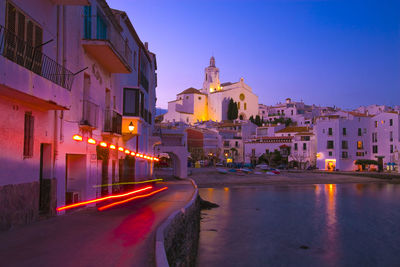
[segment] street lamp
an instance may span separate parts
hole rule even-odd
[[[128,126],[128,129],[131,134],[134,130],[135,128],[135,127],[132,122],[132,120]]]

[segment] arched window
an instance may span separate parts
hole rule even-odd
[[[247,110],[247,103],[244,103],[244,110]]]
[[[237,105],[238,109],[240,109],[240,102],[238,102]]]

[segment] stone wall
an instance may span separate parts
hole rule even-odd
[[[0,186],[0,230],[6,230],[10,228],[15,225],[27,224],[33,221],[37,220],[38,216],[39,206],[39,182],[30,182],[32,183],[14,184]]]
[[[166,228],[164,244],[169,265],[178,267],[183,266],[195,266],[195,262],[197,254],[199,236],[200,226],[200,202],[198,196],[195,202],[184,212],[180,212],[172,221],[170,225]]]
[[[200,229],[200,198],[198,194],[198,189],[193,180],[191,180],[196,190],[190,202],[183,208],[170,215],[166,221],[157,229],[156,238],[156,263],[157,267],[172,266],[182,267],[185,266],[195,266],[195,263],[197,255]]]

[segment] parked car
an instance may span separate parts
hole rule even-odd
[[[268,170],[270,167],[266,164],[259,164],[255,166],[257,167],[256,168],[263,170]]]

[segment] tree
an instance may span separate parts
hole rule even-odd
[[[238,118],[238,105],[235,101],[234,103],[233,108],[233,115],[232,113],[233,117],[233,121],[234,120]]]
[[[257,115],[256,114],[255,123],[257,126],[262,126],[262,124],[261,119],[259,115]]]
[[[227,116],[228,120],[235,120],[238,116],[238,112],[237,103],[233,101],[232,97],[229,101],[228,106]]]
[[[249,119],[251,122],[255,124],[255,121],[253,115],[251,115]]]

